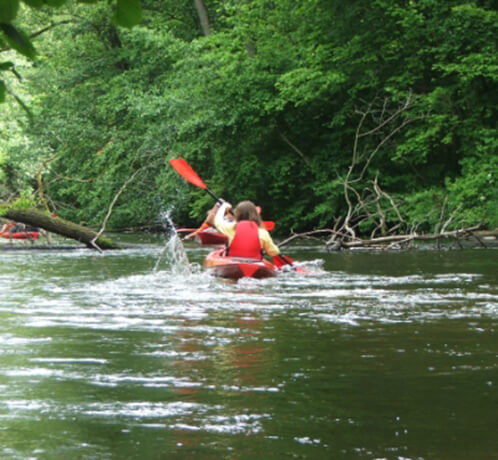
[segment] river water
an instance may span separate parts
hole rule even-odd
[[[304,262],[310,274],[287,273],[269,280],[244,280],[235,284],[209,276],[200,266],[208,249],[189,244],[184,255],[173,242],[141,236],[143,245],[102,255],[90,250],[1,251],[0,299],[0,459],[158,459],[181,458],[224,459],[302,458],[323,459],[498,459],[498,251],[493,249],[427,250],[392,252],[351,252],[327,253],[315,246],[289,248],[287,255]]]

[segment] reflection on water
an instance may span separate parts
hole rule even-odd
[[[497,353],[498,294],[496,284],[495,251],[420,252],[391,254],[351,253],[326,254],[309,247],[291,254],[294,259],[307,260],[308,276],[289,273],[265,280],[244,279],[237,283],[215,279],[201,269],[202,260],[208,250],[191,244],[185,254],[176,236],[167,242],[98,254],[87,250],[1,253],[2,264],[10,269],[0,274],[0,458],[8,458],[252,458],[487,458],[496,451]]]

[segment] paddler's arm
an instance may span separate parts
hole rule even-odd
[[[209,223],[213,226],[220,232],[228,236],[229,240],[233,239],[235,232],[235,221],[230,221],[225,218],[225,214],[227,210],[231,208],[230,204],[224,201],[221,206],[217,204],[209,211],[207,221]]]
[[[213,227],[215,227],[215,217],[218,210],[220,206],[217,202],[212,208],[208,211],[207,216],[205,220],[206,223]]]
[[[8,223],[3,225],[2,230],[1,228],[0,233],[4,233],[8,232],[10,233],[15,226],[15,224],[13,221],[9,221]]]
[[[276,246],[267,230],[265,229],[260,228],[259,231],[259,235],[262,248],[266,253],[267,254],[272,257],[280,254],[280,249]]]

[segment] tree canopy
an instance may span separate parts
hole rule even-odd
[[[208,195],[180,181],[166,159],[184,155],[213,191],[234,203],[249,198],[263,207],[263,216],[277,221],[277,233],[335,226],[340,221],[359,225],[360,231],[369,232],[378,227],[383,232],[400,224],[426,232],[441,224],[498,226],[496,101],[498,72],[498,15],[493,2],[473,0],[361,0],[353,2],[325,1],[202,0],[180,3],[167,0],[119,0],[109,5],[105,1],[7,0],[1,14],[0,56],[2,113],[0,117],[0,199],[7,200],[32,192],[42,204],[69,219],[96,225],[102,220],[114,195],[134,173],[109,222],[116,228],[144,225],[154,221],[161,211],[171,208],[176,222],[200,223],[211,203]]]

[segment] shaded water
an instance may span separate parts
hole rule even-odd
[[[9,268],[0,274],[0,459],[40,459],[293,458],[480,459],[497,458],[498,398],[498,299],[496,250],[417,251],[394,253],[324,253],[315,248],[294,248],[288,252],[296,260],[307,260],[312,273],[305,277],[290,273],[264,281],[246,280],[235,284],[210,277],[200,268],[207,249],[187,246],[191,269],[182,264],[183,254],[158,239],[142,247],[99,254],[90,251],[0,252],[2,266]]]

